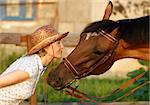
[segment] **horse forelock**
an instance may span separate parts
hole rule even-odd
[[[89,32],[90,33],[86,33],[86,37],[85,40],[87,40],[91,37],[96,36],[98,36],[98,33],[94,32],[93,33]]]

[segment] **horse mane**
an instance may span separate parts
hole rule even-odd
[[[121,37],[127,42],[131,44],[137,44],[142,43],[149,42],[149,24],[150,16],[146,16],[144,17],[133,19],[129,19],[119,20],[119,24],[121,29],[121,32],[122,36]]]
[[[83,33],[94,32],[98,32],[100,29],[105,31],[105,32],[109,33],[114,29],[117,27],[118,27],[118,23],[114,21],[110,20],[103,20],[101,21],[97,21],[89,24],[82,32]]]
[[[103,30],[108,33],[112,32],[115,28],[119,27],[119,31],[121,36],[119,37],[122,38],[127,42],[133,44],[141,43],[145,42],[149,42],[149,22],[150,16],[146,16],[144,17],[133,19],[125,19],[116,21],[108,20],[97,21],[89,24],[82,32],[83,33],[94,32],[98,32],[100,29]]]

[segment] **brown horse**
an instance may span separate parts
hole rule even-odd
[[[83,31],[80,36],[80,40],[78,44],[74,50],[65,58],[63,60],[58,66],[56,69],[51,71],[48,76],[47,79],[48,84],[52,86],[54,88],[58,90],[62,89],[71,83],[73,80],[82,78],[83,77],[90,75],[96,75],[101,74],[107,71],[113,64],[116,61],[123,58],[133,58],[140,59],[149,60],[149,20],[150,16],[140,17],[142,18],[131,19],[127,19],[115,21],[109,20],[109,18],[112,12],[112,6],[113,6],[111,2],[110,1],[108,5],[106,8],[104,16],[102,21],[99,21],[92,23],[86,27]]]

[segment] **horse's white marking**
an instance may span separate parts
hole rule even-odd
[[[89,38],[94,36],[98,36],[99,35],[95,32],[92,33],[90,32],[85,34],[87,35],[85,39],[86,40],[90,39]]]
[[[92,33],[86,33],[86,37],[85,40],[88,40],[90,38],[91,34]]]

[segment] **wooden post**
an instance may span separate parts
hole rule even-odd
[[[36,88],[34,94],[30,97],[29,102],[30,100],[30,105],[37,105],[36,98]],[[21,44],[22,42],[26,42],[26,46],[27,44],[27,37],[29,36],[25,35],[27,36],[21,36],[20,39]],[[27,46],[27,52],[29,50]]]
[[[36,98],[36,89],[34,93],[30,98],[29,101],[30,101],[30,105],[37,105]]]

